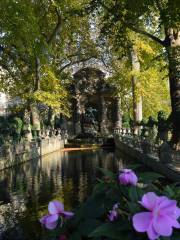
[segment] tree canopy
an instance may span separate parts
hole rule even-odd
[[[134,116],[135,121],[155,115],[161,109],[171,114],[174,132],[173,140],[177,143],[180,137],[179,123],[180,119],[180,109],[179,80],[180,62],[179,58],[180,48],[179,20],[180,10],[180,2],[176,0],[121,0],[72,0],[68,1],[46,0],[1,0],[0,5],[2,13],[0,19],[1,32],[0,37],[0,64],[1,68],[0,81],[0,88],[13,97],[17,96],[21,98],[25,104],[38,103],[42,104],[54,111],[69,116],[69,104],[70,94],[68,86],[71,82],[73,70],[79,64],[100,64],[107,74],[107,80],[117,87],[116,94],[122,98],[122,112]],[[139,117],[135,112],[139,111]]]

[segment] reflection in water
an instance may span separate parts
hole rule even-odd
[[[45,214],[47,210],[47,205],[50,200],[55,199],[63,201],[67,210],[71,210],[84,200],[90,191],[95,178],[97,167],[106,168],[116,172],[122,165],[122,161],[115,160],[114,153],[101,150],[97,150],[94,151],[57,152],[46,156],[41,159],[28,162],[13,169],[9,169],[1,172],[0,177],[0,240],[33,240],[48,239],[48,232],[42,229],[38,221],[39,217]]]

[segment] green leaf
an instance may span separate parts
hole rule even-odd
[[[130,169],[136,169],[143,166],[141,165],[143,164],[128,164],[127,168]]]
[[[139,199],[138,195],[137,190],[135,186],[130,186],[129,189],[129,197],[132,202],[136,202],[139,200],[138,197]]]
[[[110,171],[106,169],[101,168],[97,168],[104,176],[113,177],[114,177],[114,174]]]
[[[177,232],[173,233],[173,234],[170,239],[171,240],[179,240],[180,238],[180,232]]]
[[[145,183],[150,183],[155,181],[160,178],[164,178],[165,177],[157,173],[153,172],[144,172],[146,173],[141,173],[139,174],[139,178]]]
[[[136,203],[128,202],[128,206],[131,213],[134,214],[140,211],[140,206]]]
[[[128,229],[129,230],[131,229],[128,222],[124,223],[126,222],[122,223],[120,220],[120,222],[108,223],[106,223],[96,228],[89,236],[90,237],[101,237],[99,236],[108,237],[114,239],[128,240],[131,239],[130,236]]]
[[[120,184],[119,189],[123,196],[124,195],[127,199],[129,197],[129,193],[128,190],[129,192],[129,187],[127,186],[121,185]]]
[[[80,231],[82,236],[87,236],[95,229],[100,225],[100,221],[99,221],[95,219],[86,219],[82,222],[81,222],[78,228],[79,228],[79,233]]]
[[[175,192],[173,190],[170,186],[166,186],[164,190],[166,192],[170,198],[173,197],[174,197]]]
[[[69,240],[81,240],[81,234],[80,233],[76,231],[76,232],[72,234],[69,238]]]
[[[99,183],[98,183],[95,185],[93,189],[93,193],[97,193],[104,192],[107,188],[107,186],[103,183],[105,182],[101,182]]]
[[[104,212],[103,203],[102,205],[105,195],[103,194],[99,194],[94,197],[89,198],[85,204],[83,206],[83,215],[87,217],[88,218],[93,218],[100,217]]]

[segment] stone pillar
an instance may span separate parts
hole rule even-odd
[[[74,126],[75,134],[77,135],[81,133],[81,112],[80,99],[79,95],[76,95],[74,110],[74,119],[75,117],[74,122],[75,128]]]
[[[114,103],[114,119],[113,117],[114,121],[114,129],[121,129],[122,127],[122,122],[121,107],[121,101],[120,97],[116,97]]]
[[[107,125],[108,121],[107,116],[107,108],[105,99],[103,95],[101,93],[100,97],[99,108],[99,129],[101,133],[101,134],[105,135],[103,134],[107,134],[108,130],[107,129]]]

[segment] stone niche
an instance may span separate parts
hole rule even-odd
[[[72,101],[72,122],[74,135],[83,135],[90,134],[95,136],[99,134],[102,136],[111,134],[114,128],[121,128],[120,98],[115,96],[115,88],[109,85],[105,80],[105,73],[98,69],[94,68],[86,67],[76,72],[73,77],[73,83],[71,89],[73,98]]]

